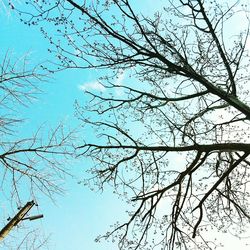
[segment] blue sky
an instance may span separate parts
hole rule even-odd
[[[94,242],[95,236],[109,230],[109,225],[115,223],[117,220],[126,218],[123,200],[122,202],[113,194],[111,189],[107,189],[104,193],[100,194],[89,190],[78,183],[84,176],[84,172],[89,163],[81,158],[81,162],[75,162],[71,167],[76,176],[75,178],[68,177],[65,182],[65,194],[55,197],[55,204],[45,197],[40,199],[38,211],[34,208],[31,214],[41,213],[44,214],[44,218],[38,221],[31,222],[27,221],[22,223],[28,226],[40,227],[45,235],[51,235],[48,247],[51,250],[116,250],[115,245],[102,242],[98,244]],[[44,84],[42,88],[45,92],[28,108],[22,108],[20,111],[23,117],[27,119],[20,129],[23,135],[31,131],[35,131],[40,124],[46,122],[46,126],[51,127],[62,121],[74,128],[80,125],[74,117],[74,103],[76,99],[83,103],[86,98],[84,93],[79,86],[88,83],[94,83],[97,79],[96,72],[90,71],[65,71],[57,74],[49,82]],[[36,27],[27,27],[20,23],[15,15],[7,15],[2,9],[0,12],[0,60],[8,49],[13,52],[13,56],[18,57],[28,52],[30,55],[31,63],[39,63],[45,61],[50,56],[47,50],[49,46],[48,41],[44,39]],[[237,240],[230,241],[227,237],[224,241],[228,244],[224,249],[233,249],[240,244]],[[3,206],[0,195],[0,208],[5,216],[11,216],[14,215]],[[150,11],[157,6],[153,1],[148,0],[144,7]],[[246,249],[243,244],[241,250]],[[2,226],[4,221],[0,221]]]
[[[30,214],[35,214],[40,213],[44,214],[44,218],[38,221],[31,222],[27,221],[23,222],[23,226],[29,226],[40,227],[45,235],[50,235],[49,245],[49,249],[54,250],[65,250],[72,249],[76,250],[85,249],[111,249],[109,245],[103,244],[101,245],[94,242],[95,237],[109,229],[109,225],[113,223],[124,213],[122,208],[122,202],[108,190],[102,194],[90,191],[77,183],[82,179],[87,166],[85,160],[80,163],[74,163],[70,168],[78,176],[74,178],[67,177],[65,181],[65,186],[66,192],[61,196],[55,196],[55,204],[51,202],[48,198],[42,197],[39,201],[39,206],[37,211],[34,207]],[[85,97],[84,92],[80,90],[79,85],[96,80],[96,73],[94,74],[90,71],[65,71],[57,74],[47,83],[42,84],[42,89],[44,93],[39,95],[37,100],[27,108],[20,108],[19,115],[27,120],[20,127],[19,136],[25,136],[34,131],[42,124],[46,122],[44,126],[49,127],[55,126],[62,121],[73,129],[79,125],[74,117],[74,104],[75,100],[84,101]],[[18,58],[27,53],[30,55],[31,65],[45,61],[49,56],[47,49],[49,46],[48,42],[44,39],[36,27],[28,27],[20,23],[14,14],[8,15],[1,9],[0,16],[0,43],[1,47],[0,54],[0,59],[2,59],[8,49],[14,58]],[[8,211],[0,195],[0,201],[1,215],[6,215],[1,217],[1,228],[8,216],[12,216],[15,211]],[[114,214],[119,215],[114,218]]]

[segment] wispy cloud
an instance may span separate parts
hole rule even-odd
[[[103,92],[105,91],[105,87],[99,82],[98,81],[94,81],[92,82],[85,83],[83,84],[78,86],[80,90],[85,91],[91,90],[95,90]]]
[[[118,74],[118,76],[115,82],[115,85],[119,85],[118,86],[122,85],[122,83],[125,77],[125,73],[126,72],[122,71]]]
[[[125,78],[125,72],[123,71],[121,71],[118,75],[114,84],[116,86],[118,86],[115,90],[116,95],[120,96],[121,95],[123,94],[123,89],[119,87],[120,85],[121,87]]]
[[[82,91],[89,91],[93,90],[103,92],[106,90],[105,86],[99,81],[95,80],[97,81],[93,81],[81,84],[82,85],[78,85],[78,88]],[[114,86],[115,86],[114,90],[116,95],[120,95],[119,96],[123,94],[123,89],[120,87],[118,86],[122,86],[125,76],[125,72],[123,71],[121,71],[117,76],[114,82]]]

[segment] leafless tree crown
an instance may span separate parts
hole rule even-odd
[[[78,146],[80,156],[93,158],[92,179],[88,181],[102,189],[107,183],[112,185],[117,193],[126,198],[131,207],[129,220],[123,224],[117,224],[104,238],[112,237],[118,241],[119,249],[191,249],[196,246],[200,249],[211,249],[215,246],[205,238],[209,230],[230,231],[236,234],[243,232],[249,222],[249,155],[250,151],[249,132],[250,109],[248,100],[249,90],[249,55],[247,49],[249,33],[249,19],[247,9],[243,2],[190,0],[166,1],[154,15],[148,16],[135,10],[137,2],[125,0],[95,1],[82,1],[62,0],[55,3],[48,1],[39,2],[29,1],[34,8],[31,15],[20,11],[21,17],[27,24],[42,25],[47,22],[41,30],[53,46],[48,50],[58,58],[54,70],[66,68],[88,68],[105,69],[103,77],[99,80],[104,90],[102,94],[92,91],[86,91],[90,98],[88,105],[84,107],[77,105],[78,116],[86,126],[93,127],[98,139]],[[116,80],[122,76],[126,78],[122,83]],[[52,32],[46,31],[48,23],[54,24],[48,29]],[[53,27],[60,36],[53,35]],[[244,22],[238,23],[244,18]]]

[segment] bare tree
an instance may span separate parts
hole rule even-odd
[[[38,189],[50,197],[53,192],[60,192],[60,186],[56,185],[54,181],[61,175],[65,174],[66,170],[60,161],[66,157],[72,155],[71,144],[71,140],[73,135],[71,132],[67,133],[61,124],[56,128],[50,131],[46,135],[41,127],[33,131],[36,132],[28,137],[23,138],[23,135],[19,133],[20,122],[25,120],[19,117],[20,107],[29,105],[36,98],[37,94],[41,92],[39,86],[41,82],[45,81],[48,76],[40,72],[40,65],[33,67],[29,65],[27,56],[22,57],[14,61],[9,52],[6,54],[0,66],[0,85],[1,97],[0,104],[1,112],[0,121],[1,145],[0,161],[2,166],[1,171],[1,188],[3,192],[9,189],[10,193],[7,197],[15,197],[18,201],[27,202],[27,200],[23,200],[19,197],[20,193],[26,193],[26,199],[32,198],[27,195],[27,186],[31,195],[35,198],[33,191]],[[24,191],[22,185],[26,185]],[[8,188],[4,186],[6,185],[13,188]]]
[[[34,229],[26,228],[22,227],[22,228],[18,230],[14,233],[14,235],[12,231],[9,237],[4,240],[5,241],[1,243],[1,249],[6,250],[32,250],[45,249],[49,249],[49,244],[50,238],[43,235],[40,228]]]
[[[1,206],[11,209],[11,204],[15,210],[19,206],[24,204],[31,199],[39,200],[41,193],[52,198],[56,194],[63,192],[62,181],[67,173],[67,161],[73,154],[73,149],[72,144],[73,138],[73,132],[69,131],[60,123],[54,130],[46,131],[45,126],[38,128],[31,128],[35,131],[21,131],[22,123],[26,121],[20,116],[22,106],[26,108],[34,101],[41,92],[41,83],[45,83],[48,77],[41,68],[41,65],[31,66],[27,55],[15,60],[12,53],[7,52],[4,57],[0,65],[0,150],[0,176]],[[12,239],[10,235],[0,242],[1,248],[11,241],[12,245],[8,245],[7,249],[12,249],[14,243],[14,249],[37,249],[44,245],[37,236],[29,231],[27,235],[23,235],[24,230],[18,230],[24,237],[21,244],[17,247],[17,243],[21,238],[19,234],[18,241]],[[7,222],[4,221],[2,226]]]
[[[50,1],[37,2],[29,1],[35,11],[29,14],[19,11],[27,24],[38,24],[41,20],[53,23],[57,34],[61,35],[59,39],[41,27],[42,32],[49,40],[52,46],[49,50],[58,58],[55,69],[71,68],[86,69],[90,68],[105,69],[104,76],[99,80],[105,90],[102,94],[86,91],[92,97],[86,107],[77,106],[78,116],[86,126],[94,127],[98,140],[87,142],[77,148],[80,156],[93,158],[92,178],[86,182],[103,189],[107,183],[113,185],[115,192],[126,198],[131,205],[130,218],[126,223],[117,224],[103,238],[112,237],[118,241],[119,249],[192,249],[211,249],[215,246],[206,239],[207,232],[216,229],[222,232],[229,231],[236,235],[243,232],[250,220],[249,205],[249,169],[250,159],[249,128],[250,110],[248,97],[249,91],[248,80],[249,55],[247,49],[247,41],[249,34],[249,21],[247,9],[243,1],[231,2],[191,0],[166,1],[154,15],[148,16],[139,13],[134,2],[128,0],[92,1],[82,1],[63,0],[54,2]],[[116,81],[123,73],[126,77],[123,84]],[[246,19],[238,26],[239,17]]]

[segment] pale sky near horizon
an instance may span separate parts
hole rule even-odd
[[[97,235],[104,233],[109,230],[109,225],[113,224],[117,220],[126,218],[124,206],[124,202],[120,200],[113,194],[111,189],[107,189],[103,194],[92,192],[77,183],[84,175],[85,163],[82,159],[82,162],[72,166],[74,173],[80,172],[81,174],[74,178],[68,177],[65,185],[66,191],[64,195],[55,197],[56,205],[46,198],[40,199],[38,210],[34,209],[32,213],[40,213],[44,214],[44,218],[38,221],[32,222],[28,221],[24,223],[28,226],[33,223],[34,227],[38,226],[45,235],[50,235],[48,250],[117,250],[116,244],[108,243],[95,243],[94,240]],[[77,121],[74,121],[74,103],[75,99],[84,100],[84,89],[89,88],[96,89],[102,92],[102,88],[96,81],[97,79],[96,74],[91,71],[79,72],[66,71],[57,74],[52,81],[44,86],[44,92],[35,103],[28,108],[21,111],[24,117],[29,118],[21,129],[24,134],[30,129],[36,129],[42,122],[47,121],[48,126],[53,126],[60,121],[70,122],[72,127],[78,126]],[[19,22],[15,15],[8,15],[0,10],[0,44],[1,48],[0,55],[0,61],[7,50],[11,50],[14,56],[18,57],[29,51],[31,60],[39,62],[46,60],[48,55],[47,49],[49,45],[36,27],[28,27]],[[250,249],[245,243],[250,243],[250,240],[238,240],[229,236],[220,235],[225,246],[217,249],[222,250],[233,250],[237,248],[244,250]],[[2,203],[0,193],[0,213],[13,217],[13,211],[9,212]],[[154,8],[156,8],[155,1],[148,0]],[[125,76],[121,74],[119,81],[123,81]],[[4,222],[2,219],[0,226],[1,228]]]

